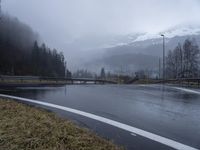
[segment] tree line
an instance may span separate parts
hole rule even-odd
[[[66,71],[66,62],[64,56],[62,52],[59,53],[56,49],[50,49],[44,44],[39,45],[37,41],[39,39],[37,34],[28,26],[22,23],[17,19],[4,14],[3,13],[0,22],[0,75],[31,75],[36,76],[59,77],[63,77],[70,71]]]
[[[195,78],[199,77],[200,68],[199,64],[200,56],[200,51],[195,39],[186,39],[184,43],[181,46],[180,42],[174,49],[169,51],[167,56],[166,59],[166,77],[169,78],[173,79],[180,78]]]

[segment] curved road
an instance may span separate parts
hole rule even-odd
[[[123,145],[127,149],[133,150],[144,149],[162,149],[200,149],[200,92],[197,90],[190,90],[182,88],[178,88],[169,86],[155,85],[149,85],[145,86],[141,85],[134,86],[134,85],[70,85],[72,86],[41,88],[18,88],[10,90],[0,90],[1,93],[23,97],[37,100],[70,108],[83,111],[101,118],[99,119],[108,119],[102,122],[95,120],[90,115],[88,119],[87,113],[85,116],[78,115],[69,111],[65,111],[55,108],[44,106],[43,107],[50,109],[58,113],[64,117],[71,118],[78,123],[91,129],[100,135],[113,140],[118,144]],[[124,131],[123,127],[129,129]],[[178,145],[180,143],[185,145]],[[119,125],[114,127],[115,124]]]

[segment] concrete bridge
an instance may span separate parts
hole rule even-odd
[[[118,84],[116,83],[118,82],[109,80],[103,79],[87,78],[46,78],[43,77],[39,79],[41,80],[45,80],[60,81],[67,81],[73,83],[71,84],[76,83],[86,83],[84,84],[88,83],[101,84]]]
[[[47,77],[29,76],[2,76],[1,74],[0,79],[0,87],[17,87],[22,86],[20,87],[29,86],[47,86],[71,84],[118,84],[116,83],[118,82],[104,79],[84,78],[61,78]]]

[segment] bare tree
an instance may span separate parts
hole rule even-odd
[[[186,78],[192,77],[196,77],[198,74],[198,69],[199,53],[200,51],[198,45],[197,45],[195,40],[186,39],[183,45],[183,49],[184,55],[183,60],[184,64],[183,69],[184,77],[188,77]]]
[[[168,53],[167,57],[166,58],[166,72],[167,78],[175,78],[175,76],[176,72],[175,74],[176,70],[175,61],[173,51],[170,50]]]
[[[176,78],[182,77],[182,67],[183,63],[182,65],[183,61],[183,54],[181,44],[179,43],[176,48],[175,48],[173,52],[174,58],[175,72],[174,73]]]
[[[193,40],[187,39],[186,39],[182,47],[180,43],[177,46],[173,51],[169,51],[169,52],[166,58],[166,67],[167,77],[170,78],[181,78],[183,77],[188,78],[197,77],[199,68],[198,64],[199,58],[199,48],[194,39]]]

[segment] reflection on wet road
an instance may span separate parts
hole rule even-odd
[[[8,94],[23,97],[40,100],[84,111],[120,122],[162,136],[179,142],[196,148],[200,148],[200,92],[194,92],[168,86],[156,85],[141,86],[139,85],[68,85],[63,87],[33,88],[18,88],[5,90],[1,90],[0,93]],[[99,134],[106,137],[111,138],[118,143],[124,145],[128,149],[169,149],[169,147],[162,147],[162,146],[136,135],[136,136],[123,132],[106,125],[78,116],[71,114],[67,114],[54,110],[57,112],[87,126]]]

